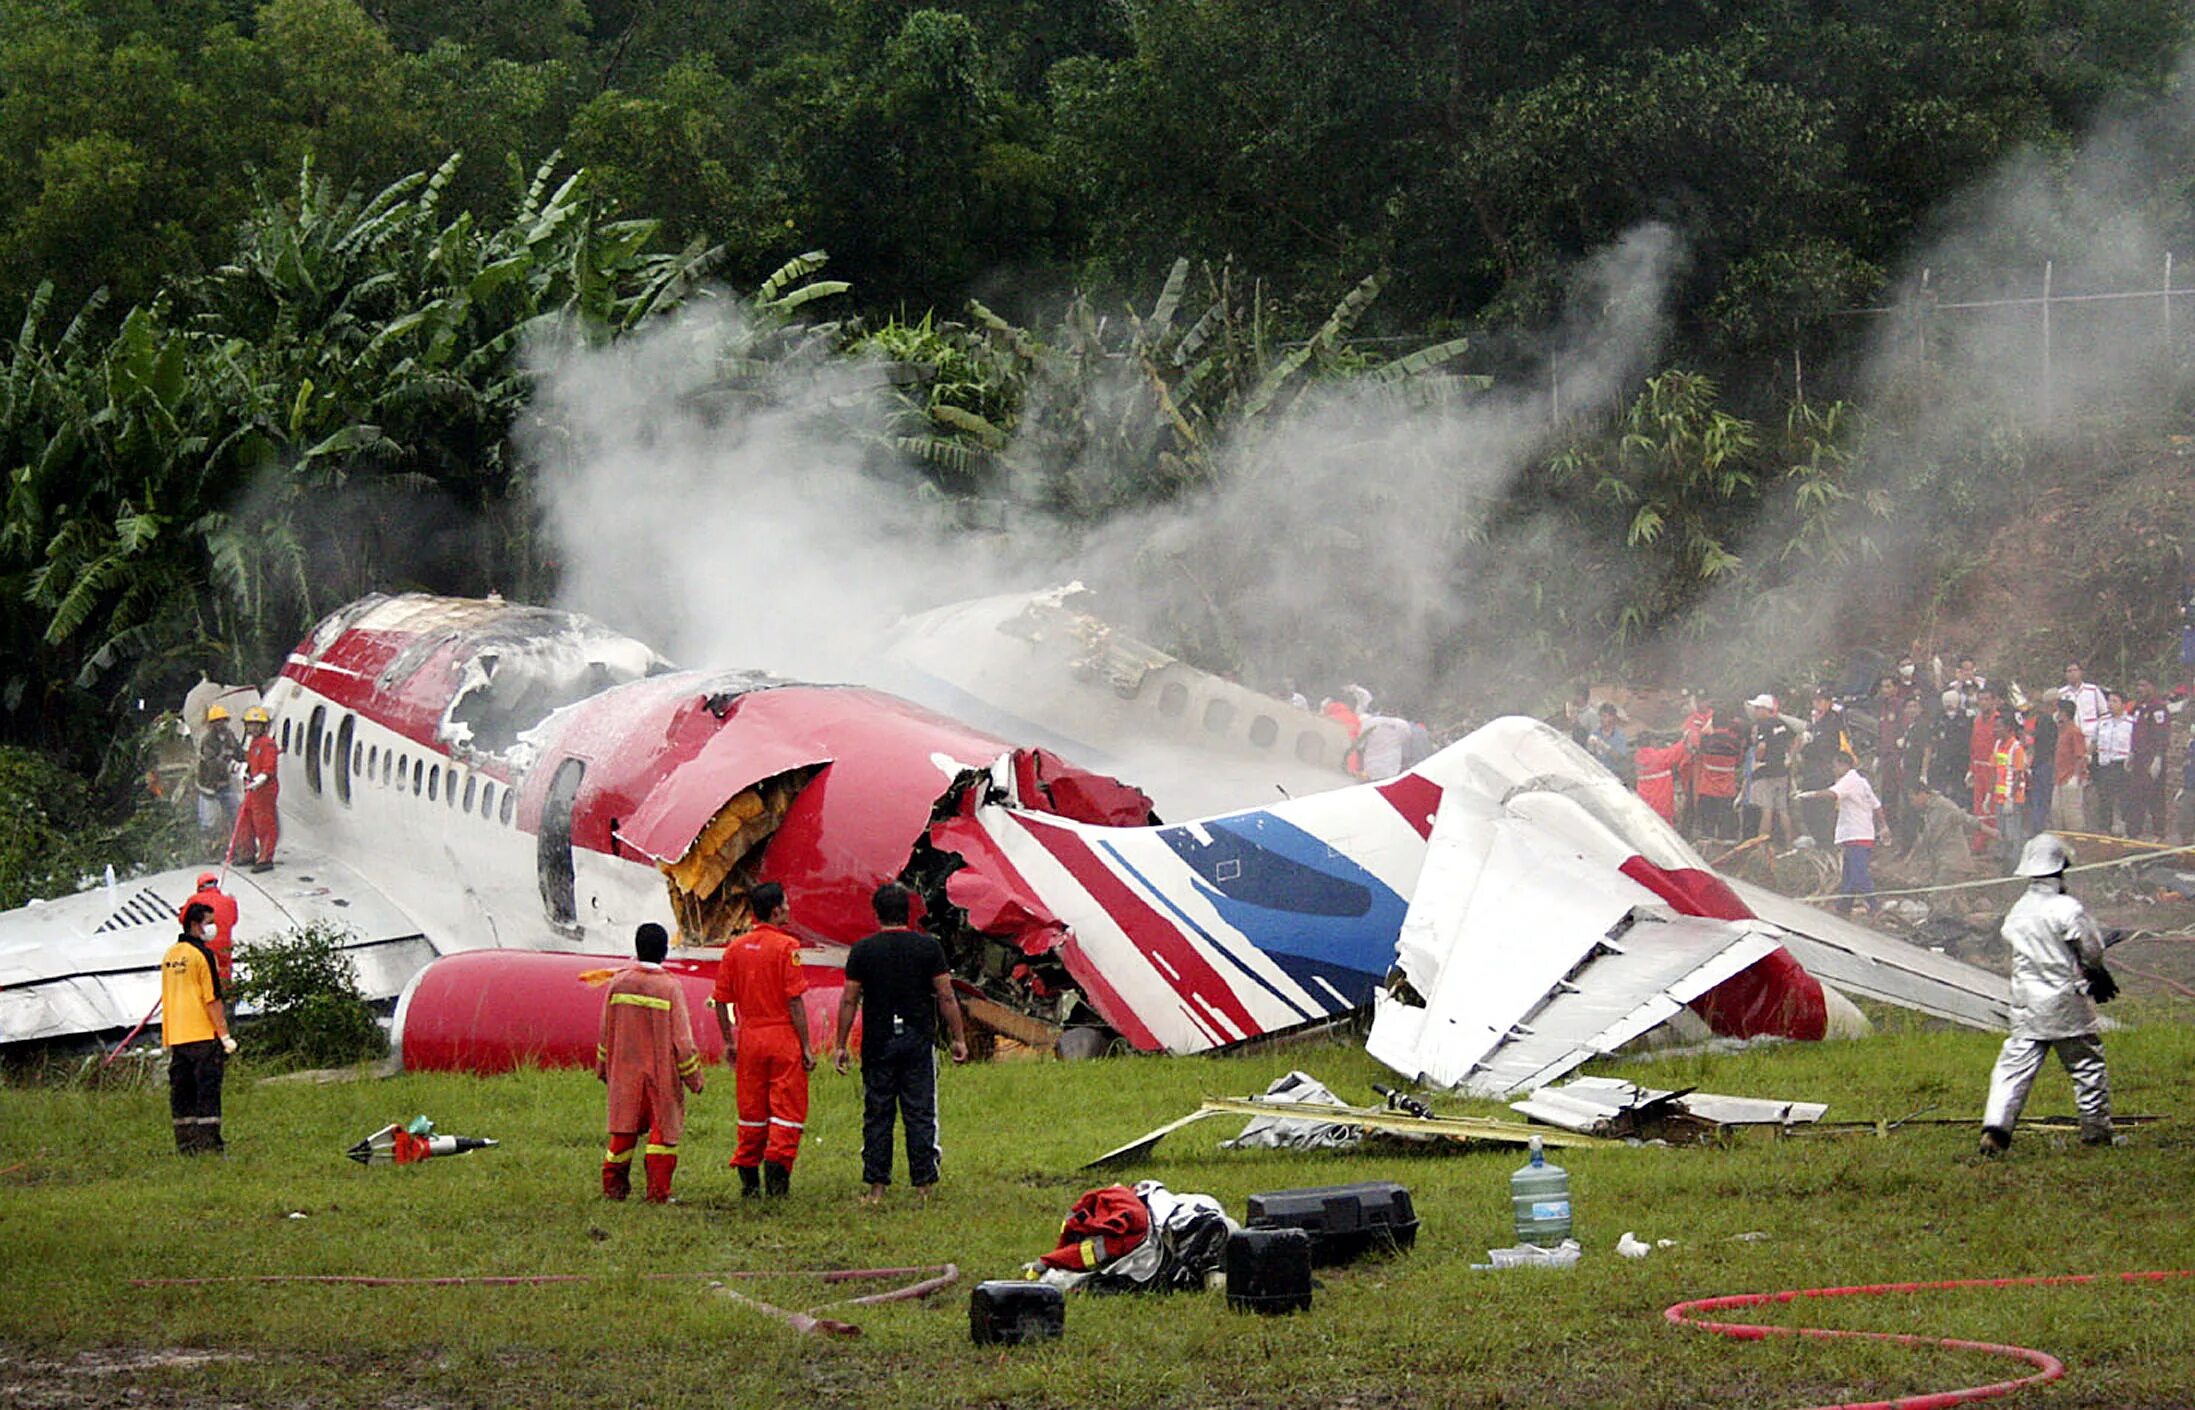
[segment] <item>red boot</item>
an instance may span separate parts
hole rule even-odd
[[[630,1191],[631,1160],[638,1141],[637,1133],[612,1133],[602,1170],[603,1195],[610,1200],[625,1200]]]
[[[669,1202],[672,1179],[678,1160],[675,1146],[661,1146],[650,1144],[645,1155],[646,1181],[646,1200],[653,1203]]]

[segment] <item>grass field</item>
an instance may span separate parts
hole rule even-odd
[[[1980,1355],[1857,1343],[1737,1342],[1666,1326],[1661,1309],[1690,1296],[1864,1282],[2195,1267],[2195,1125],[2180,1119],[2195,1067],[2195,1030],[2156,1005],[2107,1040],[2119,1110],[2173,1116],[2107,1151],[2027,1132],[2003,1163],[1977,1161],[1972,1127],[1912,1127],[1890,1136],[1790,1138],[1750,1132],[1719,1148],[1567,1151],[1587,1259],[1571,1272],[1470,1272],[1507,1233],[1508,1149],[1435,1156],[1217,1151],[1235,1124],[1219,1118],[1170,1137],[1137,1173],[1240,1204],[1258,1190],[1382,1177],[1409,1185],[1425,1227],[1415,1253],[1326,1272],[1312,1312],[1278,1320],[1231,1314],[1216,1295],[1072,1300],[1063,1343],[1003,1351],[969,1345],[966,1287],[1048,1249],[1065,1208],[1090,1184],[1079,1163],[1187,1110],[1203,1095],[1253,1093],[1294,1065],[1357,1100],[1386,1072],[1348,1042],[1248,1058],[992,1064],[942,1076],[946,1180],[927,1209],[902,1190],[881,1210],[857,1206],[858,1083],[819,1072],[809,1139],[789,1202],[742,1205],[724,1163],[734,1134],[728,1073],[694,1104],[676,1208],[595,1199],[601,1088],[581,1072],[254,1086],[249,1065],[231,1071],[228,1159],[185,1163],[169,1153],[163,1088],[0,1090],[0,1405],[787,1405],[1776,1406],[1891,1396],[2016,1376],[2024,1368]],[[1761,1318],[2014,1341],[2063,1356],[2070,1375],[2014,1402],[2061,1406],[2195,1405],[2195,1282],[2168,1285],[1895,1297],[1765,1311]],[[1977,1113],[1995,1043],[1985,1035],[1907,1030],[1869,1040],[1605,1067],[1656,1085],[1829,1101],[1832,1118],[1895,1117],[1932,1103],[1947,1117]],[[928,1303],[854,1309],[860,1340],[807,1339],[694,1283],[646,1280],[645,1274],[950,1262],[965,1280]],[[530,1287],[129,1286],[137,1275],[583,1273],[593,1282]],[[403,1170],[356,1167],[341,1152],[372,1128],[422,1111],[445,1132],[497,1136],[503,1149]],[[804,1307],[834,1295],[792,1278],[738,1285],[781,1306]],[[1612,1254],[1625,1229],[1679,1243],[1637,1263]],[[2049,1068],[2030,1112],[2070,1112],[2064,1074]],[[1451,1100],[1447,1112],[1500,1110]]]

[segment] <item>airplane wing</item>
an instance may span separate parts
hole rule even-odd
[[[1845,992],[1912,1009],[1973,1028],[2003,1031],[2009,1024],[2008,980],[1981,968],[1877,932],[1810,905],[1751,884],[1732,880],[1730,884],[1753,913],[1783,929],[1785,946],[1811,975]]]
[[[1367,1051],[1418,1081],[1500,1096],[1544,1084],[1677,1015],[1693,999],[1775,951],[1779,936],[1759,923],[1675,916],[1646,887],[1593,861],[1553,832],[1487,798],[1454,789],[1442,799],[1398,945],[1397,967],[1405,983],[1378,993]]]
[[[206,866],[160,872],[0,914],[0,1045],[126,1030],[141,1019],[159,999],[159,962],[180,931],[178,913]],[[259,875],[232,869],[223,887],[238,900],[239,918],[233,935],[239,946],[319,921],[350,930],[353,938],[345,947],[358,967],[361,990],[369,998],[392,998],[437,951],[414,922],[346,865],[323,856],[287,847],[279,870]]]

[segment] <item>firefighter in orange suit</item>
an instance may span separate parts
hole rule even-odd
[[[608,1085],[608,1149],[602,1169],[603,1193],[620,1201],[630,1193],[631,1162],[643,1129],[649,1134],[645,1151],[646,1199],[655,1203],[668,1202],[684,1120],[684,1091],[702,1092],[703,1081],[688,1008],[681,985],[663,967],[669,937],[662,926],[646,922],[635,933],[637,965],[619,972],[607,985],[596,1065],[597,1076]]]
[[[806,988],[798,957],[799,941],[782,928],[791,916],[781,884],[766,881],[751,889],[750,905],[759,923],[726,946],[711,999],[729,1058],[735,1065],[739,1136],[731,1164],[739,1173],[743,1197],[786,1195],[809,1109],[809,1079],[815,1060],[801,997]]]
[[[239,915],[238,904],[235,898],[220,889],[220,876],[212,871],[204,871],[196,879],[196,890],[179,911],[179,920],[186,916],[191,906],[204,905],[210,912],[214,928],[213,936],[205,942],[215,962],[221,987],[225,993],[231,987],[233,968],[233,931]],[[185,930],[191,928],[185,920]]]
[[[236,864],[261,874],[272,869],[279,830],[277,816],[279,748],[271,736],[269,712],[262,706],[253,706],[244,712],[245,746],[244,790],[235,853]]]

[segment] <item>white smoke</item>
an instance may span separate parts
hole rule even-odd
[[[1472,581],[1500,577],[1520,544],[1546,539],[1544,526],[1525,526],[1497,543],[1486,534],[1490,516],[1521,473],[1544,458],[1550,427],[1546,374],[1539,370],[1480,394],[1429,401],[1344,382],[1315,386],[1276,424],[1220,448],[1217,486],[1082,532],[1024,522],[1011,536],[951,534],[924,508],[912,474],[890,468],[875,369],[853,359],[779,369],[726,394],[726,353],[750,336],[729,302],[707,301],[621,344],[536,349],[537,397],[521,437],[554,549],[562,602],[643,637],[683,664],[757,667],[817,679],[878,680],[872,653],[895,618],[941,602],[1083,578],[1098,590],[1108,614],[1245,664],[1258,687],[1294,674],[1314,698],[1348,675],[1415,706],[1454,683],[1463,660],[1528,629],[1489,615]],[[1547,341],[1566,409],[1588,410],[1624,395],[1658,351],[1667,283],[1683,253],[1666,227],[1642,226],[1585,267],[1565,324]]]
[[[1892,311],[1876,318],[1863,369],[1845,393],[1865,409],[1873,425],[1846,481],[1854,494],[1831,528],[1840,548],[1870,550],[1842,565],[1811,568],[1782,588],[1739,606],[1723,596],[1705,609],[1744,628],[1697,652],[1702,676],[1758,689],[1778,667],[1792,686],[1869,630],[1910,623],[1925,655],[1979,652],[1989,672],[2053,679],[2064,656],[2102,650],[2044,618],[2055,601],[2079,601],[2079,586],[2054,580],[2070,563],[2024,562],[1998,613],[1983,612],[1963,576],[1982,563],[1987,540],[1960,524],[1989,525],[2082,462],[2184,425],[2192,382],[2187,354],[2195,297],[2178,301],[2177,328],[2169,340],[2162,290],[2168,250],[2181,252],[2174,283],[2195,283],[2195,211],[2184,197],[2195,168],[2195,54],[2189,55],[2169,98],[2140,113],[2106,115],[2068,151],[2020,149],[1941,207],[1897,270]],[[1759,561],[1789,542],[1797,516],[1787,487],[1738,541],[1742,556]],[[1872,642],[1894,657],[1908,637]],[[2047,282],[2052,295],[2084,299],[2041,305]]]
[[[875,398],[875,371],[856,358],[774,367],[757,376],[734,362],[753,332],[731,301],[699,300],[648,331],[608,346],[547,345],[534,351],[537,394],[518,439],[532,471],[559,573],[559,601],[645,639],[684,666],[753,668],[820,681],[858,679],[881,631],[912,607],[986,590],[989,554],[980,542],[945,540],[914,492],[912,477],[877,472],[884,425]]]

